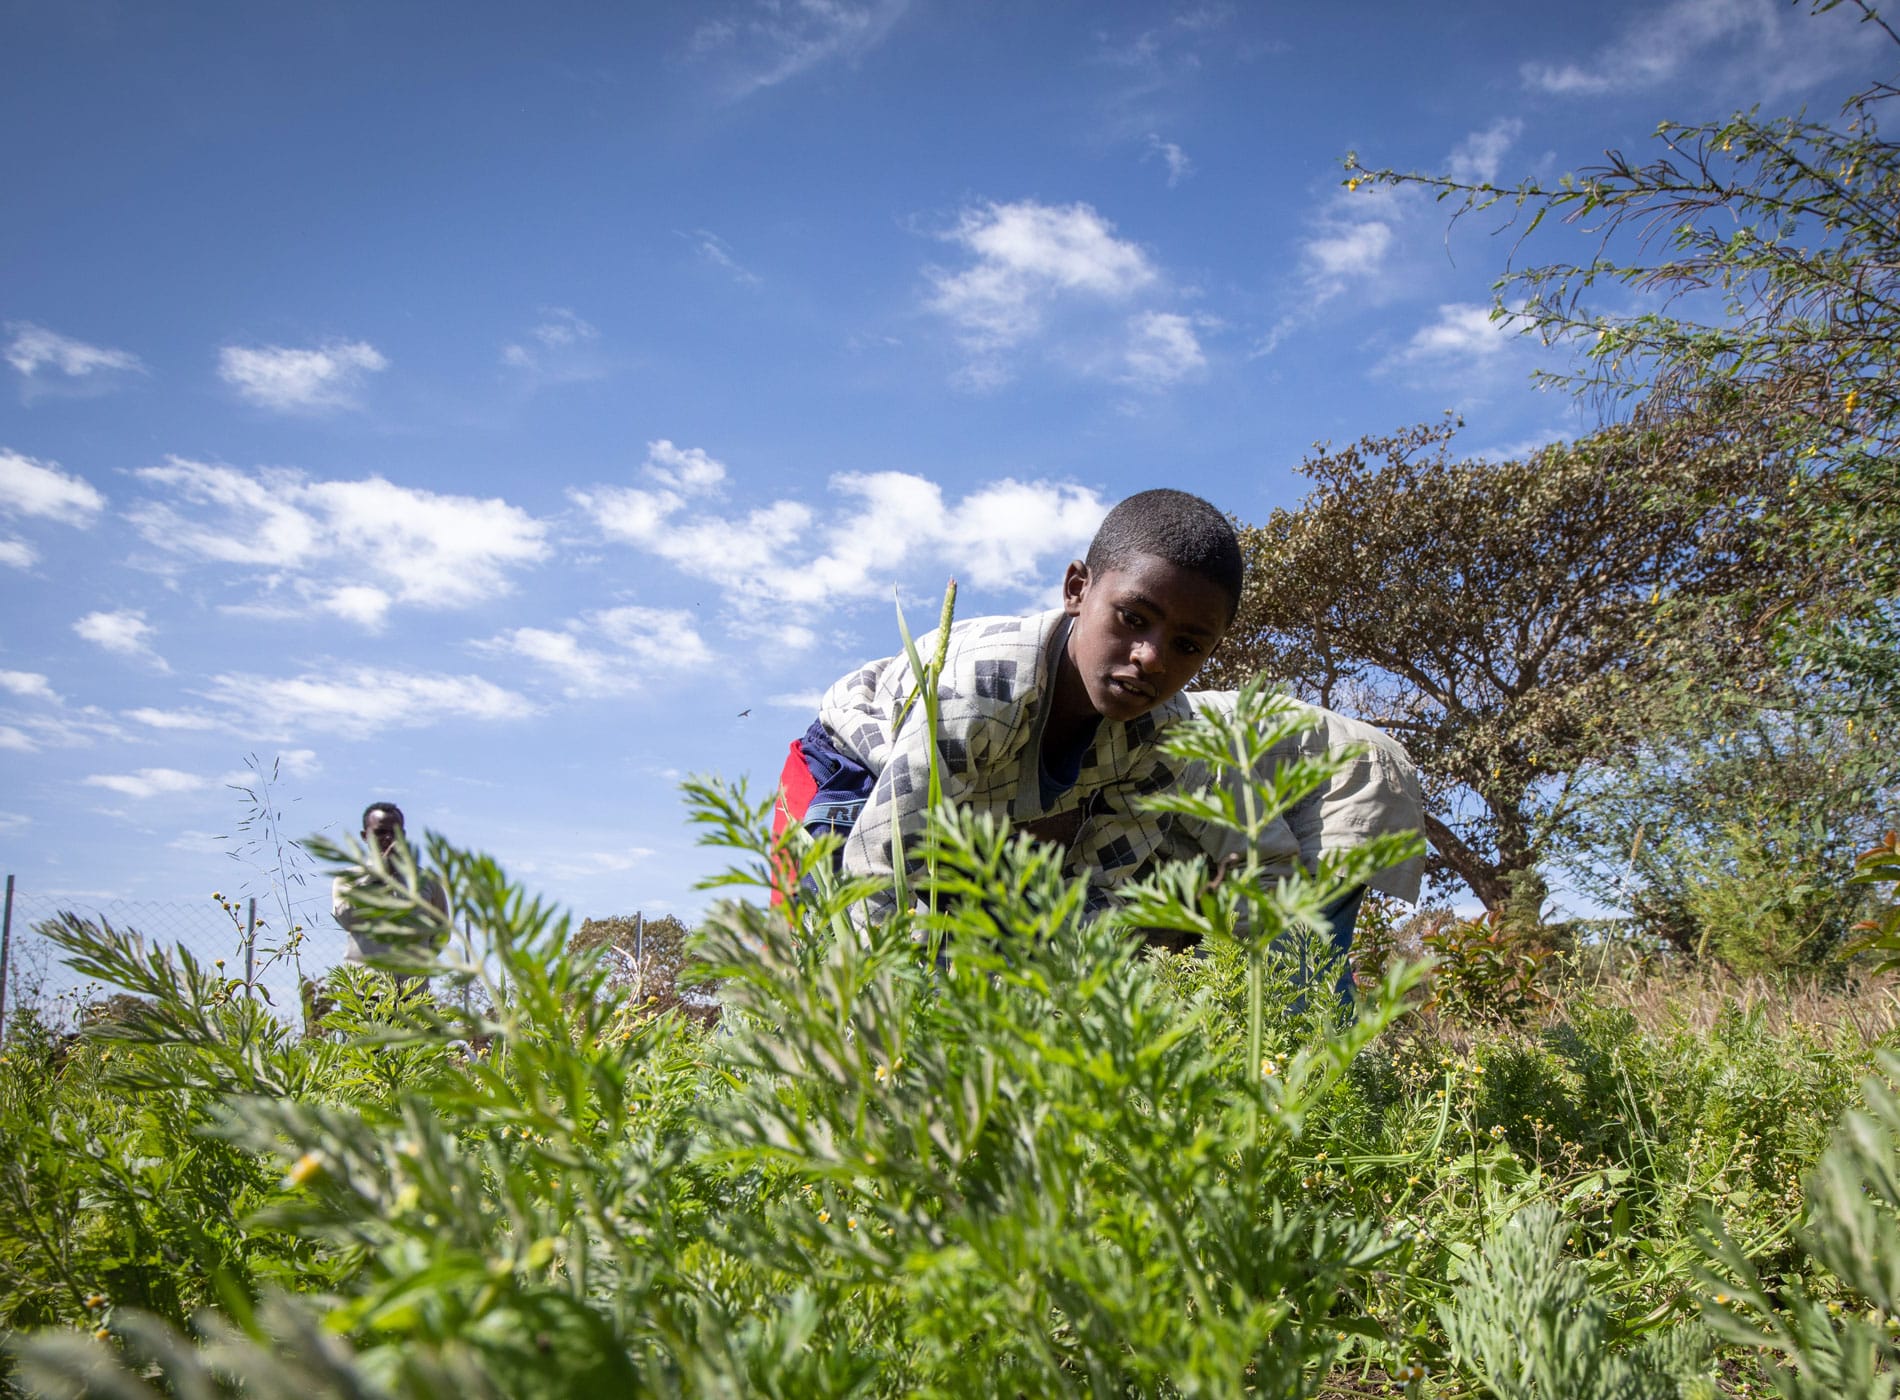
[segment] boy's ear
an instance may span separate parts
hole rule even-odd
[[[1064,611],[1071,617],[1079,616],[1081,605],[1089,583],[1089,574],[1086,564],[1079,560],[1072,560],[1067,567],[1062,590]]]

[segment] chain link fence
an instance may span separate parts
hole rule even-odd
[[[36,891],[8,875],[4,929],[0,933],[0,1031],[17,1011],[31,1007],[50,1024],[65,1029],[76,1024],[85,1008],[112,995],[114,990],[82,977],[63,962],[63,951],[40,931],[40,926],[66,915],[142,934],[148,946],[182,948],[207,965],[219,965],[223,975],[242,979],[285,1020],[295,1023],[302,1017],[302,982],[320,978],[345,958],[346,936],[330,915],[328,901],[305,894],[288,903],[221,893],[197,900],[122,900]]]

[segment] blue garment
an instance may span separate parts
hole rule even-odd
[[[1328,940],[1338,965],[1333,988],[1341,1013],[1349,1019],[1355,993],[1354,973],[1350,953],[1357,918],[1368,887],[1360,886],[1337,899],[1323,910],[1328,922]],[[1308,959],[1309,946],[1303,942],[1299,946],[1300,966],[1297,978],[1298,993],[1293,1003],[1295,1014],[1303,1012],[1306,1004],[1306,988],[1313,984],[1315,971]]]
[[[1052,755],[1045,750],[1040,753],[1038,773],[1041,803],[1045,810],[1054,805],[1057,799],[1077,783],[1083,764],[1091,749],[1101,720],[1097,717],[1087,728],[1071,751]]]
[[[847,835],[855,823],[876,781],[875,775],[839,751],[821,720],[815,720],[800,741],[800,748],[817,789],[803,817],[803,824],[814,836],[828,832],[841,836]]]

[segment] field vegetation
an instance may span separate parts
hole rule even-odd
[[[1830,122],[1755,114],[1659,128],[1657,151],[1551,184],[1493,187],[1348,163],[1345,182],[1429,189],[1457,210],[1514,213],[1523,250],[1567,220],[1596,252],[1507,272],[1497,314],[1580,349],[1575,383],[1605,407],[1601,432],[1511,464],[1456,457],[1453,424],[1377,430],[1351,449],[1316,448],[1308,500],[1248,530],[1253,586],[1217,677],[1246,687],[1237,715],[1172,730],[1179,756],[1243,769],[1297,721],[1276,692],[1304,693],[1392,726],[1425,768],[1437,892],[1477,914],[1370,904],[1361,919],[1353,1013],[1297,985],[1333,898],[1419,847],[1398,833],[1281,883],[1191,863],[1155,869],[1096,921],[1053,851],[964,812],[937,810],[887,921],[856,919],[871,887],[833,875],[831,839],[773,847],[761,798],[711,777],[688,783],[689,817],[729,861],[699,929],[607,919],[574,926],[483,857],[433,839],[384,863],[364,848],[312,848],[361,886],[390,965],[337,970],[293,1029],[220,965],[73,917],[45,928],[77,972],[115,990],[73,1034],[19,1007],[0,1055],[0,1392],[31,1396],[356,1397],[1080,1395],[1892,1398],[1900,1388],[1900,769],[1890,731],[1899,706],[1900,149],[1878,131],[1894,85],[1876,81]],[[1184,791],[1151,799],[1249,833],[1330,779],[1326,764],[1298,763],[1233,798]],[[811,879],[791,903],[765,898],[786,861]],[[1560,917],[1553,889],[1586,895],[1601,918]],[[927,720],[936,664],[910,648]],[[1626,289],[1630,315],[1591,310],[1589,295]],[[424,869],[442,884],[448,910],[420,898]]]

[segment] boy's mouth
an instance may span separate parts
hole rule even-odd
[[[1140,681],[1111,674],[1108,678],[1111,687],[1119,692],[1139,699],[1152,701],[1155,697],[1153,689]]]

